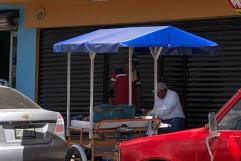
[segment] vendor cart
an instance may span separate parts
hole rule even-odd
[[[154,101],[157,97],[157,73],[158,59],[160,54],[165,55],[169,54],[182,55],[215,54],[217,53],[218,45],[213,42],[173,27],[169,26],[154,26],[152,27],[132,27],[126,28],[104,29],[99,30],[89,33],[64,41],[54,44],[54,52],[58,53],[63,52],[68,53],[67,66],[67,134],[70,147],[66,156],[66,161],[72,161],[77,160],[86,161],[89,148],[91,154],[90,160],[93,161],[99,156],[103,157],[108,156],[113,159],[116,145],[121,141],[143,136],[148,128],[150,128],[155,131],[161,126],[163,126],[158,118],[150,118],[146,117],[123,119],[103,120],[94,124],[93,116],[94,114],[93,110],[94,78],[94,62],[96,54],[115,54],[122,47],[129,48],[129,104],[131,107],[132,103],[132,55],[135,48],[141,50],[145,48],[148,48],[154,60]],[[84,54],[89,54],[90,58],[90,114],[89,121],[78,121],[70,120],[70,81],[71,53]],[[79,137],[77,142],[72,140],[72,134],[78,133]],[[121,137],[109,137],[117,134]]]

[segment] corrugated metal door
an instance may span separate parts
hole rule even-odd
[[[0,11],[0,30],[16,30],[18,25],[18,19],[19,15],[18,10],[4,10]]]
[[[230,18],[210,20],[190,21],[186,21],[174,23],[154,24],[155,25],[172,25],[198,35],[217,42],[220,46],[220,54],[214,57],[206,56],[197,56],[193,57],[187,56],[162,56],[159,61],[160,65],[160,72],[159,77],[167,81],[169,88],[177,91],[180,97],[186,116],[187,127],[194,127],[202,125],[207,122],[207,114],[212,111],[216,111],[241,87],[241,63],[238,62],[241,58],[241,17]],[[65,114],[66,102],[66,55],[53,55],[52,50],[52,45],[56,42],[94,30],[94,28],[90,29],[72,28],[64,29],[45,29],[41,30],[39,88],[39,99],[40,105],[51,110],[57,110]],[[88,56],[79,56],[72,57],[72,68],[71,79],[72,83],[71,92],[71,107],[74,112],[72,114],[88,114],[89,92],[89,62]],[[107,101],[107,96],[110,79],[110,74],[115,68],[123,66],[126,62],[128,55],[126,50],[121,50],[120,54],[113,56],[99,56],[96,60],[96,80],[95,103],[103,103]],[[153,93],[151,92],[153,88],[153,58],[148,54],[139,54],[140,62],[138,66],[141,75],[142,85],[141,103],[143,107],[152,107],[153,101]]]
[[[241,86],[241,63],[239,62],[241,58],[241,17],[237,18],[212,21],[203,21],[202,27],[200,27],[200,22],[193,23],[192,31],[200,35],[208,38],[212,40],[217,42],[220,46],[220,54],[216,57],[189,57],[187,61],[188,71],[187,82],[188,86],[187,91],[187,106],[189,107],[190,111],[188,116],[190,120],[195,117],[193,124],[195,125],[201,124],[205,121],[207,117],[207,113],[213,111],[217,111]]]
[[[187,127],[196,127],[205,124],[207,120],[208,113],[214,111],[218,111],[226,102],[241,86],[241,63],[239,62],[241,58],[241,20],[240,16],[235,18],[230,18],[211,20],[207,20],[173,23],[171,24],[175,26],[213,41],[217,42],[220,46],[220,51],[218,56],[199,56],[191,57],[191,56],[179,58],[173,57],[166,57],[164,63],[164,74],[167,78],[168,84],[176,89],[181,97],[187,119],[186,118]]]
[[[65,28],[63,29],[45,29],[40,31],[40,45],[39,68],[39,94],[38,99],[39,103],[43,108],[51,110],[58,111],[65,117],[66,115],[66,110],[67,70],[67,54],[54,54],[52,48],[54,43],[94,30],[94,29]],[[83,55],[73,54],[71,58],[71,116],[75,115],[82,114],[86,115],[89,110],[89,71],[90,73],[89,63],[90,63],[88,55]],[[94,99],[96,104],[99,104],[103,102],[104,90],[103,82],[104,80],[103,76],[104,74],[104,55],[97,55],[95,62],[95,88]]]

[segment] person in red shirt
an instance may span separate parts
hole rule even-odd
[[[128,66],[128,62],[127,65],[124,67],[116,69],[112,74],[111,81],[111,87],[109,95],[109,102],[110,104],[119,105],[127,105],[129,102],[129,89]],[[141,83],[140,80],[140,76],[139,72],[136,71],[136,67],[138,63],[138,59],[137,57],[133,55],[132,64],[132,104],[137,107],[141,106],[140,105],[140,87]]]

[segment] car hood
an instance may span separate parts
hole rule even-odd
[[[124,142],[119,145],[119,147],[123,161],[136,161],[143,160],[145,158],[158,158],[158,156],[171,156],[170,152],[174,154],[178,154],[178,151],[184,147],[187,148],[192,149],[196,147],[195,142],[194,140],[199,138],[201,136],[206,133],[206,128],[204,127],[205,128],[200,128],[189,130],[182,131],[173,133],[156,135],[155,136],[145,137]],[[168,160],[172,160],[172,158],[168,158]]]
[[[203,128],[195,128],[197,129],[186,130],[178,132],[171,133],[165,134],[161,134],[153,136],[144,137],[136,139],[129,141],[122,142],[119,146],[122,147],[131,146],[137,144],[141,144],[149,142],[150,143],[160,141],[164,142],[168,142],[169,140],[173,141],[174,140],[182,140],[187,138],[191,138],[194,137],[201,132],[203,132],[207,129]]]

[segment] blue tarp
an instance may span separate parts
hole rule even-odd
[[[132,47],[136,48],[155,47],[163,47],[163,51],[162,54],[212,54],[217,54],[218,45],[214,42],[208,40],[184,31],[171,26],[154,26],[152,27],[134,27],[122,28],[106,29],[102,29],[79,36],[71,39],[54,44],[54,52],[60,52],[83,53],[111,53],[118,52],[120,47]]]

